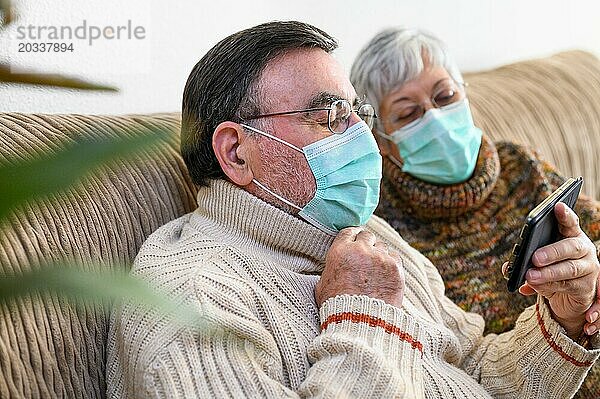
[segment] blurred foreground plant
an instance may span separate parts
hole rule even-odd
[[[112,271],[107,265],[95,265],[92,271],[72,262],[42,264],[29,271],[8,273],[5,266],[0,271],[0,304],[10,302],[18,298],[38,294],[53,295],[73,301],[76,305],[87,304],[99,305],[105,308],[124,299],[156,309],[161,312],[171,314],[175,320],[187,325],[198,327],[203,324],[197,313],[189,307],[175,302],[151,289],[147,285],[124,272],[125,265],[115,266]],[[0,164],[0,229],[7,217],[25,204],[69,189],[93,169],[121,158],[126,158],[137,152],[147,150],[162,143],[166,135],[161,131],[149,129],[134,137],[118,138],[84,139],[58,152],[26,160],[13,160],[9,163]],[[47,74],[34,71],[27,73],[13,73],[7,63],[0,62],[0,84],[11,83],[89,90],[118,91],[113,87],[101,85],[57,74]],[[10,0],[0,0],[0,31],[15,20],[14,6]]]
[[[124,300],[152,308],[163,314],[171,316],[174,322],[190,327],[196,328],[204,326],[202,320],[198,317],[198,313],[191,308],[173,301],[157,293],[143,282],[130,276],[123,270],[108,270],[88,271],[79,269],[76,265],[55,264],[51,265],[45,264],[41,268],[21,273],[0,275],[0,303],[7,302],[20,297],[27,297],[33,294],[40,294],[42,298],[46,295],[54,295],[67,300],[77,306],[88,304],[100,307],[107,311],[113,306]]]
[[[9,215],[16,211],[18,216],[19,209],[26,204],[54,194],[58,194],[71,187],[91,171],[100,166],[105,166],[118,159],[126,158],[143,151],[147,153],[165,142],[166,136],[163,131],[148,129],[141,134],[124,138],[107,138],[83,139],[53,154],[47,154],[36,158],[24,160],[20,159],[0,164],[0,229]],[[87,270],[71,261],[52,264],[43,264],[25,272],[0,274],[0,303],[8,303],[16,298],[36,294],[52,294],[67,299],[78,305],[91,303],[105,308],[124,299],[142,305],[155,308],[159,311],[170,314],[176,321],[195,327],[202,327],[203,323],[197,312],[189,307],[175,302],[151,289],[143,282],[126,274],[124,265],[111,269],[106,265],[94,265],[92,270],[86,265]]]
[[[124,299],[156,309],[161,312],[172,315],[175,320],[197,328],[203,324],[196,311],[185,305],[179,304],[149,288],[146,284],[128,275],[123,265],[112,271],[105,265],[94,265],[94,272],[72,262],[54,264],[42,264],[29,271],[14,273],[1,272],[7,268],[0,269],[0,304],[10,302],[17,298],[38,294],[53,295],[70,300],[77,304],[91,304],[107,307]],[[116,159],[127,157],[160,144],[165,135],[163,131],[149,130],[137,136],[126,138],[110,138],[81,140],[59,152],[27,160],[16,160],[0,165],[0,229],[6,217],[26,204],[70,188],[89,172]],[[89,90],[118,91],[115,88],[57,74],[48,74],[32,71],[25,73],[13,73],[8,64],[0,60],[0,84],[9,83]],[[0,0],[0,32],[17,18],[11,0]]]

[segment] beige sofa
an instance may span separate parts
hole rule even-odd
[[[64,195],[50,198],[22,210],[0,228],[0,272],[26,271],[42,261],[75,258],[86,268],[100,261],[130,264],[146,236],[165,223],[195,208],[195,191],[178,151],[179,114],[166,114],[119,116],[52,115],[0,113],[0,162],[9,162],[13,159],[53,151],[81,137],[132,134],[140,127],[157,126],[172,132],[172,142],[150,159],[137,158],[101,169]],[[536,147],[566,175],[583,175],[586,181],[585,192],[600,199],[600,186],[597,182],[600,170],[600,61],[592,55],[582,52],[567,52],[548,58],[517,63],[490,71],[466,74],[475,122],[494,139],[513,139]],[[106,354],[105,347],[108,325],[105,312],[89,307],[74,309],[57,297],[42,300],[22,299],[10,305],[0,305],[0,397],[59,397],[86,398],[105,397],[104,365]]]

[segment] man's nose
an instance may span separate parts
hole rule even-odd
[[[359,122],[362,120],[360,116],[355,112],[352,112],[350,116],[349,126],[351,126],[358,122]]]

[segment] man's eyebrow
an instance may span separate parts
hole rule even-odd
[[[307,108],[326,108],[333,102],[337,100],[342,100],[344,98],[332,93],[326,92],[320,92],[311,98],[307,104]]]

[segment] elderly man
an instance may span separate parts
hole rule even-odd
[[[572,395],[600,353],[597,337],[583,347],[574,341],[586,324],[585,313],[594,299],[598,265],[574,271],[562,261],[548,266],[549,273],[534,286],[546,295],[522,314],[514,330],[500,335],[482,336],[484,324],[480,316],[466,313],[445,297],[442,280],[435,267],[378,217],[371,217],[378,200],[382,161],[369,128],[374,116],[372,107],[360,102],[343,69],[330,54],[336,47],[336,41],[320,29],[298,22],[273,22],[235,33],[215,45],[195,66],[185,87],[182,114],[182,152],[192,177],[200,187],[197,210],[160,228],[143,245],[132,272],[177,300],[194,306],[212,328],[200,331],[180,326],[155,312],[127,305],[113,315],[108,352],[108,397],[231,397],[482,398],[491,396],[561,398]],[[564,208],[560,220],[562,230],[575,236],[579,230],[575,214]],[[581,241],[578,247],[589,251],[589,243]],[[568,282],[556,284],[569,272]]]

